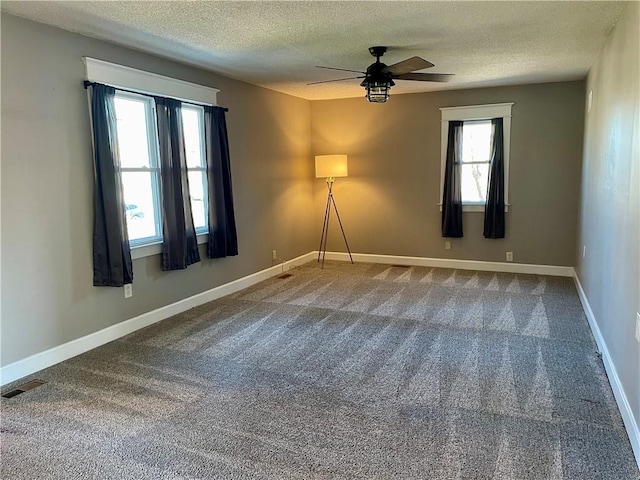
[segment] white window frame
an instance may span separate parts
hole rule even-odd
[[[449,121],[462,121],[489,120],[495,118],[503,118],[504,152],[504,171],[505,213],[510,205],[508,200],[509,178],[510,141],[512,110],[513,103],[507,103],[452,107],[446,107],[440,108],[441,114],[441,165],[440,190],[438,206],[442,212],[442,201],[444,189],[444,174],[446,166],[446,160],[448,137]],[[467,203],[463,205],[463,212],[484,212],[485,204],[473,204]]]
[[[145,95],[153,95],[169,97],[195,104],[217,106],[217,95],[220,90],[128,67],[89,57],[82,57],[85,67],[85,77],[87,81],[105,84]],[[141,258],[162,253],[162,239],[148,243],[142,244],[131,244],[131,254],[133,259]],[[204,232],[197,235],[198,244],[206,243],[208,239],[208,234]]]
[[[157,136],[157,127],[155,111],[155,103],[151,97],[133,93],[120,91],[116,91],[115,97],[117,98],[137,100],[145,103],[145,111],[147,130],[147,141],[150,167],[121,167],[121,172],[143,172],[152,174],[152,186],[154,209],[154,223],[158,226],[162,227],[160,196],[158,191],[160,187],[160,181],[159,148]],[[157,236],[141,238],[132,240],[130,238],[130,247],[135,248],[162,242],[162,233],[161,230]]]

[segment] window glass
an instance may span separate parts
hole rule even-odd
[[[158,233],[154,216],[155,207],[151,172],[137,172],[123,171],[122,176],[125,204],[125,209],[128,232],[130,241],[156,237]]]
[[[488,186],[488,179],[491,143],[491,121],[468,121],[463,124],[462,162],[461,191],[463,204],[485,204]]]
[[[127,98],[116,96],[115,102],[117,122],[118,144],[119,149],[121,166],[126,168],[145,167],[149,167],[149,152],[147,127],[147,114],[146,110],[148,102],[135,99]]]
[[[491,121],[471,121],[463,123],[463,163],[480,162],[488,162],[490,158],[491,126]]]
[[[202,167],[204,164],[202,156],[201,133],[200,117],[199,112],[200,109],[183,106],[182,111],[183,126],[187,164],[188,168],[195,167]]]
[[[206,216],[207,206],[205,202],[205,192],[204,187],[206,184],[206,176],[205,172],[199,171],[189,171],[188,174],[191,203],[194,225],[196,229],[206,229],[207,225]]]
[[[462,167],[461,189],[462,199],[463,203],[480,203],[484,204],[486,199],[488,184],[488,175],[489,167],[488,163],[480,164],[463,164]]]
[[[192,211],[194,225],[197,231],[202,232],[207,230],[207,217],[208,205],[207,190],[206,161],[204,153],[204,110],[202,107],[190,105],[183,105],[182,109],[183,127],[188,170],[188,177]]]

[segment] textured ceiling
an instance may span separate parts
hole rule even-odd
[[[308,82],[341,78],[351,74],[314,68],[322,65],[363,71],[373,60],[366,49],[374,44],[391,47],[382,60],[388,65],[417,54],[435,64],[428,73],[455,73],[454,80],[446,84],[398,81],[391,94],[462,88],[571,80],[584,78],[622,9],[625,2],[559,2],[365,1],[348,2],[334,1],[263,1],[259,2],[205,1],[179,2],[136,1],[61,2],[1,1],[2,11],[202,67],[227,76],[306,99],[324,99],[363,96],[358,80],[307,86]]]

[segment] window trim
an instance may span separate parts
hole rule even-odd
[[[444,107],[439,109],[441,112],[441,161],[440,184],[438,207],[442,212],[442,200],[444,189],[444,177],[448,139],[448,129],[450,121],[462,121],[485,120],[503,117],[504,148],[504,168],[505,212],[507,212],[510,205],[508,200],[509,180],[510,142],[512,108],[514,102],[506,103],[451,107]],[[485,203],[463,203],[463,212],[484,212],[485,207]]]
[[[154,96],[164,96],[187,102],[193,102],[205,105],[217,106],[217,95],[220,90],[214,88],[196,84],[120,65],[89,57],[82,57],[85,64],[86,80],[99,83],[107,84],[116,88],[121,88],[136,91],[142,94]]]
[[[134,246],[132,244],[130,247],[132,259],[137,259],[160,254],[162,253],[162,243],[163,243],[162,239],[149,243],[147,243]],[[208,242],[208,233],[197,234],[197,241],[198,245],[205,244]]]
[[[82,57],[85,67],[85,79],[91,82],[106,84],[118,89],[124,89],[144,95],[151,96],[162,96],[169,97],[186,102],[201,105],[217,106],[217,94],[221,91],[215,88],[201,85],[121,65],[108,62],[90,57]],[[130,243],[132,259],[137,259],[162,253],[162,238],[143,243]],[[196,232],[198,244],[208,243],[208,230],[200,233]],[[90,97],[88,95],[89,109],[91,109]]]

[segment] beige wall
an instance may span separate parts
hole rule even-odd
[[[640,347],[634,338],[636,312],[640,312],[640,76],[639,68],[640,50],[640,2],[629,2],[589,74],[586,92],[593,91],[593,103],[591,111],[586,114],[584,148],[584,161],[576,269],[634,416],[636,425],[640,425]],[[636,455],[640,462],[640,445],[636,445]],[[586,257],[582,258],[582,247],[586,245]]]
[[[309,102],[131,50],[4,14],[1,19],[2,87],[1,208],[2,228],[2,351],[2,366],[270,266],[273,248],[283,260],[311,251],[312,167],[310,160],[310,109]],[[215,261],[206,259],[182,272],[161,272],[159,255],[134,261],[133,298],[124,300],[122,289],[92,287],[92,158],[86,93],[82,86],[84,72],[83,55],[221,89],[218,102],[231,110],[227,113],[240,256]]]
[[[570,266],[574,263],[583,122],[584,81],[401,95],[391,95],[389,102],[382,105],[370,104],[363,98],[311,102],[312,154],[345,153],[349,155],[349,177],[335,182],[335,194],[352,252],[495,261],[505,261],[505,251],[514,251],[514,262]],[[472,105],[513,102],[509,196],[511,206],[506,218],[506,238],[501,240],[483,239],[483,213],[467,212],[463,216],[465,238],[452,240],[453,249],[446,252],[441,234],[441,214],[439,210],[441,107]],[[323,180],[315,180],[315,234],[319,241],[326,191]],[[332,224],[328,250],[345,251],[336,224]]]

